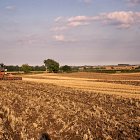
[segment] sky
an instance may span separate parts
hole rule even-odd
[[[21,65],[26,63],[30,65],[43,65],[43,60],[48,59],[53,59],[57,61],[62,65],[70,65],[74,66],[79,65],[113,65],[122,63],[129,64],[140,64],[140,0],[0,0],[0,61],[7,65]]]

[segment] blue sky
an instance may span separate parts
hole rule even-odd
[[[0,61],[8,65],[21,65],[25,63],[32,65],[43,65],[43,60],[49,58],[53,59],[57,61],[62,65],[68,64],[69,65],[100,65],[124,63],[135,64],[140,64],[140,38],[140,0],[0,0]]]

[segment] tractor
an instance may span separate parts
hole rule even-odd
[[[7,74],[6,71],[5,67],[4,69],[4,64],[0,64],[0,80],[22,80],[22,77],[15,76],[11,74]]]

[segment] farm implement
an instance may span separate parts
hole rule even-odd
[[[6,74],[4,67],[4,65],[2,64],[0,64],[0,80],[22,80],[22,77],[15,76],[11,74]]]

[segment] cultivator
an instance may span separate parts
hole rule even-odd
[[[18,77],[11,74],[6,74],[5,71],[4,67],[1,63],[0,65],[0,80],[22,80],[22,77]]]

